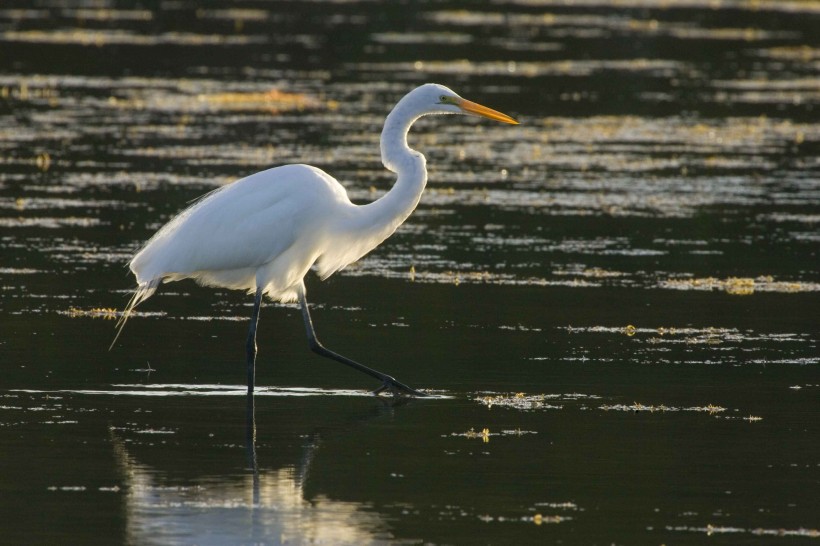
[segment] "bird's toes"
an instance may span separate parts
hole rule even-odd
[[[383,392],[384,392],[390,389],[389,384],[386,382],[379,387],[371,392],[371,394],[378,396],[379,395]]]
[[[425,394],[415,390],[397,381],[391,377],[388,377],[379,388],[376,389],[371,393],[377,396],[384,392],[388,393],[395,397],[403,397],[407,396],[416,397],[422,397],[426,396]]]

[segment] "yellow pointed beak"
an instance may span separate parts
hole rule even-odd
[[[510,124],[518,124],[519,122],[507,115],[479,104],[463,99],[456,102],[463,112]]]

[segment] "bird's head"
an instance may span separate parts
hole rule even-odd
[[[510,124],[519,124],[516,120],[507,115],[463,98],[445,86],[438,84],[425,84],[410,92],[405,98],[413,102],[421,114],[428,114],[445,113],[474,115]]]

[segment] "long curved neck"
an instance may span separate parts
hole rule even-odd
[[[381,149],[382,161],[387,169],[397,174],[397,179],[393,187],[381,198],[362,207],[368,218],[368,222],[375,231],[383,231],[385,239],[408,217],[417,206],[427,181],[426,161],[424,156],[407,145],[407,134],[411,126],[420,117],[401,102],[387,117],[381,136]]]
[[[412,124],[421,116],[432,111],[422,109],[420,98],[412,92],[400,101],[387,118],[381,136],[382,159],[385,167],[397,174],[397,179],[392,188],[381,198],[364,205],[355,205],[347,200],[339,214],[328,218],[328,233],[333,236],[325,237],[326,247],[317,260],[317,271],[323,278],[359,259],[377,246],[394,232],[417,206],[427,182],[426,161],[422,154],[409,148],[407,144],[407,134]]]
[[[410,148],[407,144],[407,135],[411,126],[420,116],[414,113],[406,106],[401,101],[386,118],[380,141],[382,160],[385,167],[401,176],[406,167],[408,162],[416,162],[420,160],[424,169],[424,157],[418,152]]]

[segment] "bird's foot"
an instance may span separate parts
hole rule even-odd
[[[381,386],[373,391],[372,394],[377,396],[384,392],[390,393],[395,397],[409,396],[414,397],[427,397],[428,395],[412,388],[400,382],[389,376],[386,376]]]

